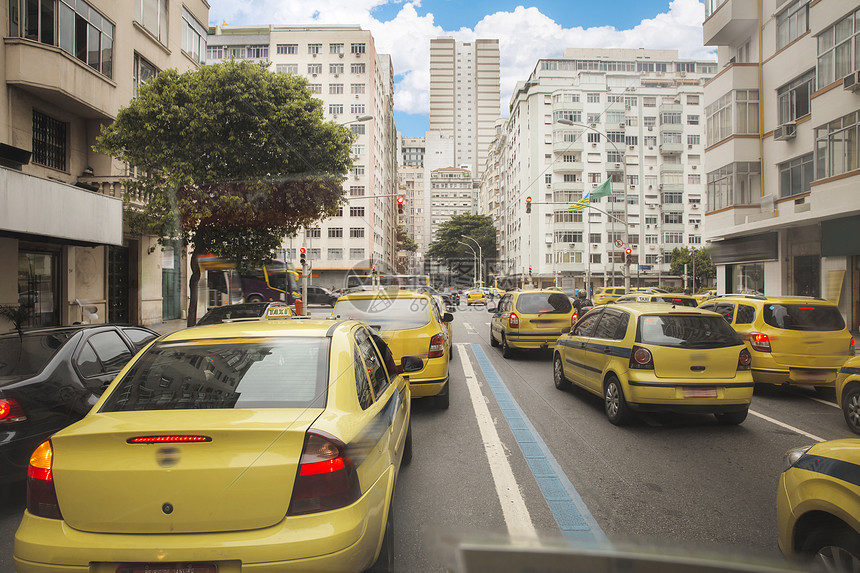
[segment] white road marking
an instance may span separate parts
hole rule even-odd
[[[467,387],[483,441],[491,472],[500,502],[506,524],[510,535],[517,538],[537,538],[536,531],[507,457],[507,453],[499,437],[484,396],[479,387],[475,373],[465,349],[466,344],[458,343],[458,354],[463,367]]]
[[[818,442],[822,442],[826,441],[824,438],[811,434],[792,426],[749,409],[749,413],[762,419],[789,430]]]
[[[468,334],[477,334],[477,332],[474,327],[470,324],[468,323],[464,323],[464,327]]]
[[[838,404],[829,401],[814,397],[808,396],[806,397],[809,398],[809,399],[825,405],[831,406],[835,408],[840,409],[839,408]]]

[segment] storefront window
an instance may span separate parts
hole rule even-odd
[[[753,294],[765,292],[764,277],[764,263],[751,263],[743,264],[727,265],[727,293],[733,293]]]
[[[51,253],[29,252],[19,252],[18,277],[18,303],[28,309],[28,317],[23,326],[28,327],[38,327],[60,325],[59,314],[57,279],[57,271],[58,255]]]

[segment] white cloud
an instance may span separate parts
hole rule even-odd
[[[694,59],[713,58],[713,50],[702,45],[702,23],[704,19],[704,7],[700,0],[672,0],[668,10],[643,21],[631,29],[619,30],[611,26],[565,28],[540,12],[539,8],[518,6],[514,11],[488,14],[471,29],[446,30],[435,24],[433,14],[419,15],[420,0],[406,3],[399,0],[317,0],[310,2],[291,0],[218,0],[209,11],[213,23],[224,21],[236,25],[267,24],[357,24],[372,32],[379,52],[391,54],[398,79],[395,88],[395,106],[398,111],[416,114],[429,113],[429,39],[448,35],[465,42],[478,38],[496,38],[500,39],[502,110],[506,110],[516,82],[526,80],[540,58],[559,57],[567,47],[678,49],[681,57]],[[393,20],[381,21],[374,16],[374,8],[403,3]]]

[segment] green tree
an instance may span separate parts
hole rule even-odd
[[[406,229],[402,225],[398,225],[396,232],[397,251],[406,251],[414,253],[418,248],[417,244],[407,233]]]
[[[94,149],[135,166],[138,176],[126,183],[127,195],[146,198],[142,206],[128,204],[125,215],[131,232],[158,236],[160,242],[182,240],[192,249],[188,325],[196,323],[197,285],[200,276],[198,257],[209,252],[237,261],[244,266],[255,266],[272,260],[284,237],[327,216],[334,215],[343,202],[342,181],[351,165],[350,148],[353,137],[349,129],[324,119],[322,102],[309,92],[306,79],[290,74],[272,74],[256,63],[230,61],[182,73],[167,69],[141,87],[137,98],[119,111],[116,121],[103,129]]]
[[[428,256],[445,261],[450,270],[457,259],[464,259],[471,260],[473,256],[472,251],[460,242],[468,245],[476,252],[480,251],[472,240],[462,238],[465,235],[477,241],[481,248],[480,252],[484,262],[493,260],[497,257],[496,238],[496,230],[489,216],[469,214],[465,215],[456,215],[439,226],[436,235],[436,239],[429,245]]]
[[[670,274],[683,276],[684,272],[684,264],[688,265],[687,273],[692,275],[693,271],[693,260],[695,260],[695,279],[692,285],[692,292],[695,293],[697,288],[706,283],[707,279],[716,277],[716,269],[712,262],[710,254],[710,249],[704,248],[693,250],[684,246],[683,248],[676,248],[672,251],[670,263]]]

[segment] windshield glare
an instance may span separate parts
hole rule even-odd
[[[354,319],[368,324],[377,330],[403,330],[419,328],[429,324],[431,317],[427,298],[389,298],[379,297],[370,299],[341,300],[337,301],[332,314],[341,318]]]
[[[664,315],[660,316],[646,315],[639,317],[639,321],[636,341],[645,344],[668,347],[687,348],[715,348],[742,345],[743,343],[732,328],[720,317],[715,316],[693,315],[682,316],[676,315]]]
[[[769,304],[765,306],[763,314],[764,321],[769,325],[782,329],[791,330],[822,331],[837,331],[845,328],[845,323],[837,307],[825,306],[814,303],[804,303],[787,305],[779,304]]]
[[[6,335],[0,338],[0,376],[31,376],[39,373],[59,350],[71,337],[76,331],[69,330],[49,333],[38,333],[24,334],[22,338],[17,334]]]

